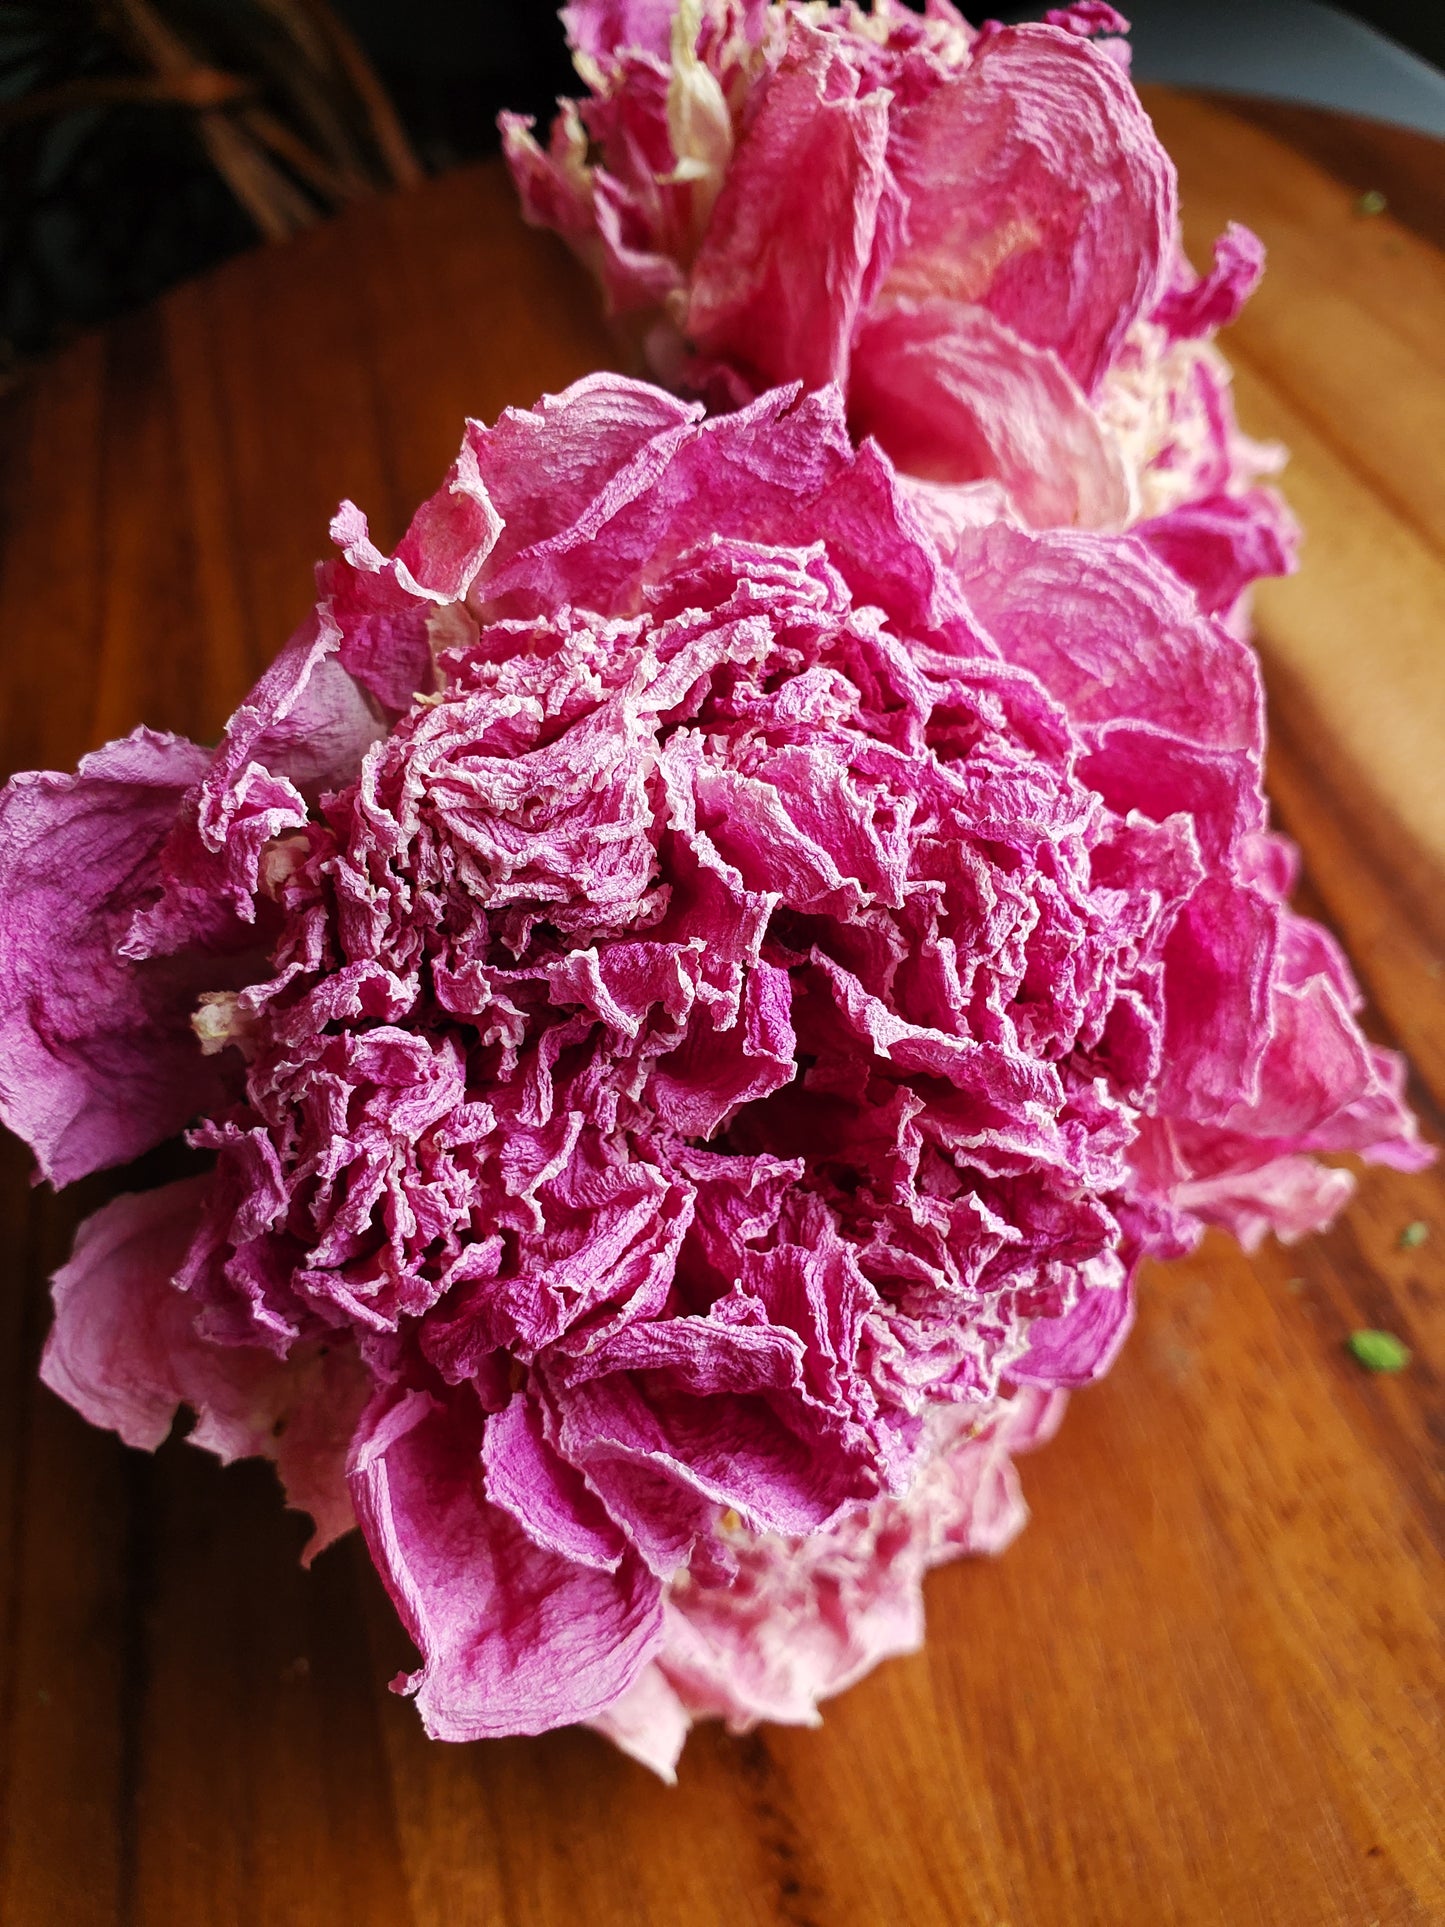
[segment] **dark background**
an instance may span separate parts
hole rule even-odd
[[[185,111],[113,105],[0,131],[0,379],[86,326],[148,299],[172,282],[256,241],[256,228],[201,153]],[[367,51],[399,110],[420,160],[431,172],[496,150],[496,113],[507,106],[547,121],[557,94],[576,91],[553,0],[331,0]],[[117,72],[114,48],[94,26],[106,0],[0,0],[0,106],[58,78]],[[1445,69],[1445,4],[1434,0],[1357,0],[1345,9]],[[194,0],[223,34],[228,12],[255,0]],[[998,8],[1007,18],[1027,17],[1048,3]],[[1195,17],[1209,0],[1178,0]],[[964,6],[973,19],[990,9]]]
[[[1342,10],[1370,24],[1439,67],[1445,68],[1445,7],[1437,0],[1362,0],[1361,4],[1343,6]]]
[[[544,117],[557,93],[575,91],[555,7],[544,0],[334,0],[365,42],[428,156],[467,155],[495,148],[491,124],[504,106]],[[1445,0],[1357,0],[1337,8],[1371,25],[1445,69]],[[1033,6],[973,5],[963,0],[962,10],[969,19],[1039,17],[1051,0]],[[1210,0],[1177,0],[1181,12],[1207,13]]]

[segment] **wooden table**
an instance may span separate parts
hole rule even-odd
[[[832,1707],[822,1731],[697,1732],[673,1792],[584,1732],[458,1748],[432,1744],[385,1684],[410,1654],[355,1538],[299,1571],[303,1527],[256,1463],[227,1470],[176,1440],[152,1461],[91,1430],[34,1381],[48,1274],[113,1178],[60,1200],[31,1189],[13,1143],[0,1161],[0,1208],[11,1272],[0,1305],[0,1917],[8,1927],[537,1923],[962,1923],[1016,1927],[1369,1927],[1445,1921],[1441,1796],[1441,1371],[1445,1364],[1445,1180],[1372,1174],[1331,1236],[1245,1260],[1222,1240],[1146,1282],[1139,1328],[1109,1381],[1077,1398],[1059,1441],[1023,1467],[1035,1522],[1004,1559],[950,1567],[930,1581],[927,1652],[886,1666]],[[496,168],[462,171],[276,250],[254,253],[72,349],[0,410],[0,762],[60,766],[141,719],[207,739],[303,611],[331,506],[350,493],[389,541],[454,452],[464,411],[488,418],[609,358],[589,287],[553,242],[522,230]],[[1412,1055],[1415,1100],[1437,1140],[1445,1091],[1445,261],[1425,230],[1440,218],[1441,150],[1327,122],[1159,96],[1153,104],[1181,167],[1195,258],[1230,214],[1250,222],[1271,246],[1271,275],[1231,341],[1246,424],[1293,445],[1287,488],[1310,531],[1303,575],[1259,599],[1274,718],[1273,799],[1306,854],[1306,899],[1342,932],[1370,994],[1370,1027]],[[1417,1354],[1399,1379],[1368,1377],[1342,1348],[1358,1325],[1395,1329]],[[1410,222],[1356,212],[1357,191],[1382,184]],[[1430,1239],[1405,1249],[1400,1230],[1419,1219]]]

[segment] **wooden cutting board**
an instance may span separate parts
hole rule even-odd
[[[1059,1440],[1022,1467],[1034,1523],[1005,1558],[950,1567],[929,1582],[927,1652],[886,1666],[831,1707],[822,1729],[694,1736],[674,1792],[582,1732],[459,1748],[426,1743],[412,1709],[385,1689],[411,1655],[355,1539],[299,1571],[304,1528],[257,1464],[226,1470],[177,1440],[150,1460],[91,1430],[34,1382],[48,1275],[113,1177],[59,1200],[27,1188],[25,1159],[11,1143],[0,1157],[0,1217],[8,1259],[0,1328],[0,1915],[7,1926],[469,1927],[473,1923],[1040,1927],[1396,1927],[1444,1920],[1441,1688],[1445,1181],[1373,1173],[1332,1235],[1246,1260],[1222,1240],[1145,1282],[1139,1328],[1109,1381],[1077,1397]],[[462,171],[222,270],[74,347],[0,407],[0,770],[72,762],[141,719],[207,740],[304,610],[331,507],[349,493],[390,541],[454,452],[464,412],[488,418],[609,360],[589,286],[556,244],[521,228],[497,167]],[[1294,447],[1286,488],[1310,532],[1302,575],[1260,596],[1261,639],[1274,711],[1273,800],[1306,852],[1306,900],[1341,932],[1363,975],[1373,1031],[1411,1053],[1417,1104],[1438,1141],[1445,1094],[1445,257],[1438,251],[1445,149],[1314,117],[1158,95],[1151,101],[1183,175],[1188,236],[1197,260],[1229,216],[1254,225],[1271,248],[1270,277],[1230,341],[1245,424]],[[1368,1377],[1342,1348],[1358,1325],[1391,1327],[1416,1351],[1401,1378]],[[1357,212],[1358,191],[1381,185],[1403,217]]]

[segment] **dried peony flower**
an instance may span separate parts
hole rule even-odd
[[[844,385],[854,436],[873,435],[903,471],[950,495],[985,482],[1026,525],[1138,530],[1213,612],[1238,611],[1250,581],[1291,568],[1296,532],[1282,501],[1259,482],[1283,457],[1239,433],[1214,335],[1238,310],[1259,276],[1264,252],[1253,234],[1231,226],[1203,280],[1189,266],[1178,235],[1175,173],[1127,77],[1127,50],[1124,19],[1097,0],[1053,11],[1043,24],[972,29],[946,0],[930,0],[922,18],[895,0],[834,8],[815,0],[577,0],[562,13],[589,99],[563,102],[545,153],[522,116],[502,115],[503,141],[528,219],[557,229],[599,276],[611,311],[642,331],[648,371],[667,385],[728,407],[785,380]]]
[[[154,1447],[183,1403],[214,1451],[270,1455],[323,1545],[355,1517],[423,1661],[407,1683],[432,1734],[460,1739],[590,1721],[666,1773],[691,1717],[813,1719],[817,1700],[919,1638],[921,1573],[947,1556],[1001,1546],[1022,1518],[1008,1456],[1052,1428],[1063,1390],[1098,1376],[1124,1339],[1140,1257],[1187,1249],[1205,1223],[1291,1236],[1327,1221],[1351,1182],[1309,1154],[1347,1148],[1408,1170],[1422,1161],[1395,1059],[1362,1040],[1350,974],[1326,933],[1286,909],[1290,854],[1266,829],[1256,661],[1134,537],[957,527],[942,551],[876,446],[853,447],[838,390],[776,392],[716,419],[642,384],[600,375],[467,436],[452,472],[387,559],[346,505],[315,613],[235,714],[214,753],[143,729],[87,758],[76,775],[20,775],[0,796],[0,1112],[57,1184],[129,1158],[186,1125],[209,1169],[98,1211],[57,1279],[44,1378],[89,1418]]]

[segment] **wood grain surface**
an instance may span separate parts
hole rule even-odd
[[[50,1273],[113,1176],[53,1198],[9,1142],[0,1161],[0,1919],[9,1927],[527,1927],[546,1922],[1041,1927],[1393,1927],[1445,1921],[1441,1786],[1445,1181],[1373,1173],[1332,1235],[1246,1260],[1221,1240],[1145,1282],[1139,1328],[1110,1379],[1076,1398],[1058,1441],[1022,1466],[1034,1522],[1005,1558],[950,1567],[929,1581],[927,1651],[887,1665],[832,1706],[821,1730],[698,1731],[673,1792],[584,1732],[455,1748],[431,1744],[386,1683],[412,1656],[354,1536],[301,1573],[303,1530],[262,1465],[224,1469],[177,1439],[150,1460],[89,1429],[34,1380]],[[463,413],[489,417],[610,359],[589,287],[557,245],[520,227],[497,169],[465,170],[226,268],[67,352],[0,408],[0,770],[72,762],[141,719],[207,739],[302,614],[334,502],[351,494],[389,542],[454,452]],[[1270,276],[1230,341],[1245,424],[1294,448],[1285,486],[1309,530],[1303,572],[1258,603],[1273,717],[1272,800],[1306,855],[1306,901],[1344,936],[1369,994],[1371,1030],[1408,1051],[1427,1132],[1440,1140],[1445,1077],[1445,261],[1430,235],[1442,150],[1371,147],[1370,131],[1159,94],[1150,103],[1180,164],[1195,259],[1229,216],[1253,224],[1271,248]],[[1358,1325],[1396,1330],[1416,1353],[1402,1377],[1370,1378],[1343,1350]],[[1400,218],[1356,212],[1374,163],[1397,179]]]

